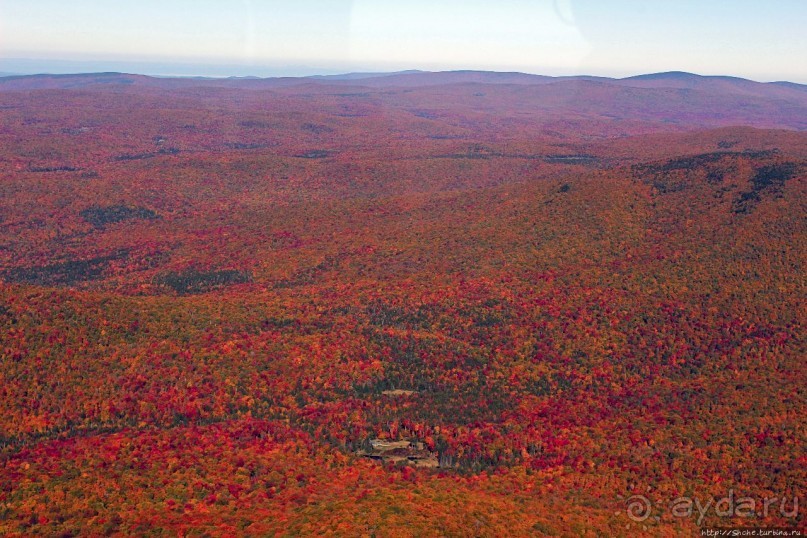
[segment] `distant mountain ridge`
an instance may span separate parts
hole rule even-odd
[[[205,82],[217,85],[237,84],[246,82],[267,85],[287,85],[313,83],[343,84],[350,83],[372,86],[384,85],[405,86],[418,86],[466,83],[497,84],[548,84],[566,81],[581,81],[600,82],[630,87],[702,88],[718,84],[737,87],[772,86],[807,91],[807,85],[787,81],[759,82],[739,77],[724,75],[701,75],[680,71],[675,71],[644,74],[621,78],[588,75],[554,76],[523,73],[473,70],[430,71],[414,70],[392,72],[355,72],[331,75],[317,75],[298,77],[258,77],[254,76],[212,77],[199,76],[189,77],[153,76],[130,73],[110,72],[63,74],[39,74],[25,75],[9,73],[0,73],[0,89],[25,86],[33,90],[40,86],[58,86],[60,81],[67,87],[73,87],[79,83],[89,84],[118,82],[122,84],[142,83],[160,85],[153,81]]]

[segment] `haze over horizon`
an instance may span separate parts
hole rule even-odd
[[[681,70],[704,75],[731,75],[762,81],[785,80],[807,84],[807,65],[794,59],[807,57],[807,38],[801,30],[807,19],[807,4],[796,0],[777,0],[762,6],[749,0],[704,3],[691,0],[650,5],[636,0],[512,0],[491,5],[478,0],[430,2],[418,0],[402,5],[387,1],[353,0],[302,0],[291,5],[275,1],[244,0],[239,3],[180,0],[168,4],[145,0],[134,5],[111,5],[97,0],[78,0],[67,6],[55,0],[43,0],[35,3],[7,0],[0,2],[0,72],[21,74],[120,71],[156,75],[233,76],[300,76],[354,72],[387,72],[411,69],[436,71],[462,69],[521,72],[548,75],[596,75],[616,77]]]

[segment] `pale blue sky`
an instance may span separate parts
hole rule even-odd
[[[618,76],[672,70],[743,76],[758,80],[789,80],[807,83],[807,0],[417,0],[141,0],[129,2],[109,0],[0,0],[0,71],[135,70],[160,74],[256,75],[411,69],[483,69],[550,74],[596,74]],[[9,58],[26,58],[27,63]]]

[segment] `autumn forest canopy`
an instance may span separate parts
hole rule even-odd
[[[184,535],[393,536],[690,536],[701,526],[805,527],[804,515],[790,510],[807,485],[804,255],[807,163],[807,86],[671,73],[625,79],[535,76],[512,73],[448,72],[355,78],[247,79],[175,79],[116,74],[0,77],[0,536]],[[789,499],[787,506],[751,516],[677,516],[668,509],[674,498],[717,499],[737,497]],[[640,494],[654,504],[647,519],[630,518],[625,501]]]

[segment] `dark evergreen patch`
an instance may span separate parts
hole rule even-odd
[[[760,202],[763,193],[767,193],[780,194],[782,189],[787,181],[795,177],[799,170],[798,164],[791,162],[787,162],[763,166],[757,170],[751,180],[751,189],[740,194],[736,200],[734,206],[734,212],[739,214],[748,213]]]
[[[86,221],[96,227],[101,228],[107,225],[129,220],[148,220],[157,218],[158,216],[155,212],[149,209],[141,207],[131,207],[123,205],[113,205],[109,206],[94,206],[86,209],[80,212],[80,216]]]
[[[75,167],[69,166],[55,166],[53,167],[33,167],[28,170],[31,172],[41,173],[60,172],[75,172],[81,169]]]
[[[316,124],[312,123],[306,123],[302,125],[302,130],[315,134],[323,134],[332,133],[333,129],[325,125]]]
[[[181,272],[170,272],[157,276],[154,281],[157,285],[166,287],[181,295],[203,293],[233,285],[247,283],[252,281],[252,276],[248,273],[232,269],[226,270],[200,271],[192,268]]]
[[[126,259],[129,254],[127,250],[121,250],[113,254],[84,260],[68,260],[63,262],[39,266],[16,268],[5,271],[2,277],[7,281],[17,283],[23,283],[50,286],[68,286],[83,282],[98,280],[104,278],[109,265],[112,261]]]

